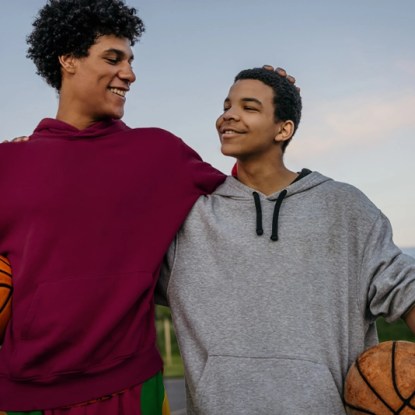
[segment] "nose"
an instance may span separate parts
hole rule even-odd
[[[231,120],[235,121],[239,121],[240,119],[239,115],[237,114],[235,110],[232,110],[232,108],[230,108],[226,110],[217,118],[216,122],[216,126],[217,130],[219,130],[224,122],[231,121]]]
[[[230,109],[225,110],[223,114],[222,113],[222,118],[225,120],[235,120],[239,119],[239,115],[237,113],[233,108],[228,108]]]
[[[130,63],[126,63],[121,69],[119,73],[119,77],[124,80],[128,82],[128,84],[135,82],[136,78],[136,76]]]

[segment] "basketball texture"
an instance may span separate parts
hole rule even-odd
[[[361,354],[349,370],[345,381],[344,394],[344,400],[347,414],[354,415],[370,414],[375,415],[389,415],[393,414],[406,415],[415,415],[415,343],[403,341],[387,341],[368,349]]]
[[[12,278],[11,267],[9,262],[7,258],[0,256],[0,344],[2,343],[4,336],[6,327],[10,319],[11,315],[11,301],[13,288],[12,287]]]

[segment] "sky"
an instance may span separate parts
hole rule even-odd
[[[126,0],[127,4],[136,8],[146,27],[146,32],[134,48],[134,69],[138,77],[127,98],[124,121],[132,127],[154,126],[164,128],[179,136],[207,161],[228,174],[235,160],[221,156],[214,120],[222,113],[224,99],[235,76],[240,70],[269,64],[282,67],[297,79],[303,101],[303,115],[298,131],[286,151],[285,163],[289,169],[297,171],[304,167],[318,171],[337,180],[350,183],[362,190],[389,218],[393,226],[395,243],[401,247],[415,247],[415,180],[413,172],[415,163],[415,51],[414,0],[257,0]],[[1,77],[3,81],[0,141],[31,133],[41,118],[56,116],[57,94],[37,74],[33,63],[26,58],[26,36],[31,32],[31,23],[46,0],[15,0],[2,2],[0,15]]]

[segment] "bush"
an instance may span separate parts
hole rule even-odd
[[[408,327],[405,322],[401,319],[394,323],[387,323],[383,318],[379,318],[376,323],[378,331],[379,337],[379,341],[396,340],[404,340],[411,341],[415,342],[415,335]]]

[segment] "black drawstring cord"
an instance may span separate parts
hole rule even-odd
[[[272,222],[272,230],[270,239],[273,241],[278,241],[278,229],[279,213],[281,205],[288,192],[285,188],[283,191],[281,191],[275,203]],[[254,190],[253,195],[255,203],[256,213],[256,232],[258,236],[263,235],[262,216],[260,197],[258,193]],[[297,177],[292,183],[295,183],[312,172],[308,169],[302,169],[302,170]]]
[[[272,233],[270,238],[273,242],[278,240],[278,226],[279,212],[282,202],[285,197],[287,193],[287,190],[283,190],[279,195],[275,203],[275,204],[272,223]]]
[[[262,220],[262,213],[260,199],[259,195],[257,192],[253,192],[254,202],[255,202],[256,214],[256,232],[258,236],[262,235],[263,233]]]
[[[283,190],[279,195],[275,203],[272,222],[272,231],[270,239],[273,241],[278,241],[278,227],[279,213],[281,205],[283,200],[287,194],[287,190]],[[254,199],[256,211],[256,232],[258,236],[263,235],[262,216],[262,212],[260,198],[259,194],[257,192],[253,192]]]

